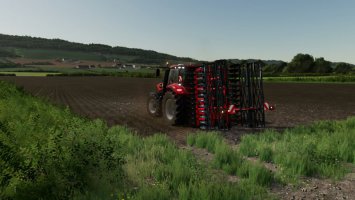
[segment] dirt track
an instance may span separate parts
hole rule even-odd
[[[104,77],[0,77],[0,80],[8,80],[15,83],[36,96],[44,97],[57,104],[69,106],[75,113],[91,118],[100,118],[105,120],[110,125],[126,125],[142,135],[148,135],[159,132],[165,133],[174,139],[179,142],[185,141],[186,133],[197,130],[187,127],[174,127],[165,125],[161,118],[155,118],[148,115],[146,109],[146,99],[148,94],[160,80],[156,79],[128,78]],[[313,121],[328,119],[342,119],[348,116],[355,116],[355,84],[350,85],[342,84],[312,84],[290,83],[269,83],[264,85],[266,100],[273,104],[276,104],[276,111],[266,113],[267,127],[280,128],[291,127],[300,124],[307,124]],[[238,128],[234,128],[226,134],[229,135],[237,135],[246,130]]]

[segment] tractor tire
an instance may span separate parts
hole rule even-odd
[[[147,110],[150,115],[156,117],[160,117],[162,114],[162,108],[161,104],[158,99],[157,99],[155,95],[149,95],[147,102]]]
[[[185,108],[184,97],[181,95],[176,95],[169,91],[164,95],[163,100],[163,116],[166,123],[170,125],[178,125],[182,124],[186,121]]]

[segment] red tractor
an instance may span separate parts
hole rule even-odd
[[[237,64],[225,60],[215,61],[216,62],[193,65],[172,65],[165,71],[164,80],[156,86],[156,92],[152,92],[149,97],[147,105],[148,113],[157,117],[163,116],[164,120],[169,124],[174,125],[188,125],[205,129],[228,129],[235,125],[254,127],[265,127],[265,117],[264,110],[272,110],[273,107],[264,102],[261,63],[256,62]]]

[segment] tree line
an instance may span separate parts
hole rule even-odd
[[[284,62],[281,62],[277,64],[270,64],[266,65],[263,69],[265,73],[270,74],[306,74],[304,73],[313,74],[325,74],[336,73],[345,74],[349,73],[354,72],[355,69],[353,65],[346,63],[342,62],[338,63],[333,63],[324,59],[323,57],[315,58],[309,54],[305,54],[299,53],[288,63]]]

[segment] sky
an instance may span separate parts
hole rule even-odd
[[[242,59],[254,58],[272,60],[270,59],[289,61],[298,53],[306,53],[335,62],[341,61],[355,63],[355,1],[351,0],[0,0],[0,34],[23,35],[50,38],[58,38],[75,42],[88,43],[100,43],[115,46],[120,46],[153,50],[178,56],[187,57],[208,61],[219,59],[237,58]]]

